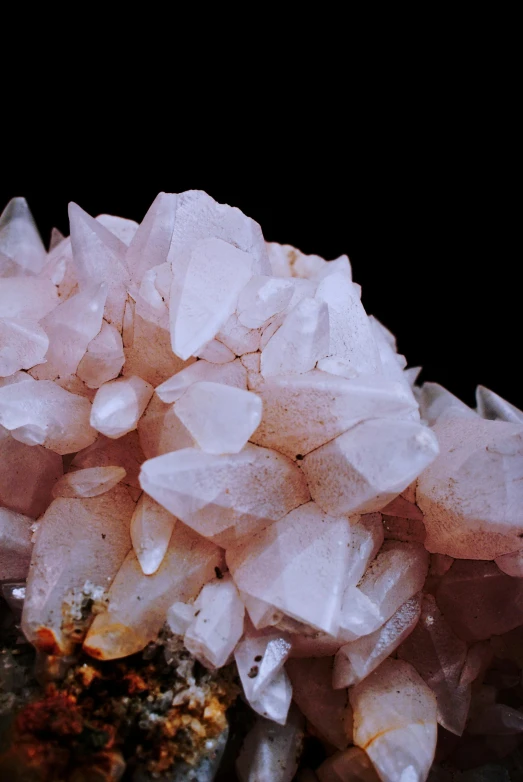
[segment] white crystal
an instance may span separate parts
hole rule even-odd
[[[169,628],[174,635],[184,636],[187,630],[194,618],[195,610],[194,604],[190,604],[178,601],[177,601],[168,609],[166,620]]]
[[[178,274],[173,268],[173,283],[171,293],[170,306],[172,347],[175,354],[184,360],[195,354],[208,342],[215,337],[218,332],[235,310],[239,294],[252,275],[253,260],[251,256],[219,239],[212,238],[198,241],[185,251],[186,255],[180,262],[182,266]]]
[[[123,468],[126,473],[122,483],[130,488],[132,495],[136,500],[141,492],[138,476],[141,464],[144,460],[144,455],[140,447],[137,432],[133,431],[119,439],[113,440],[100,435],[93,445],[77,453],[71,464],[71,468],[82,468],[116,466]]]
[[[77,373],[79,378],[90,388],[97,389],[106,382],[117,377],[122,369],[125,359],[121,334],[115,327],[105,321],[102,321],[101,330],[89,343],[85,354],[78,365]]]
[[[142,493],[132,517],[130,530],[133,547],[143,572],[146,576],[156,572],[160,566],[166,553],[176,520],[173,515],[147,495]]]
[[[133,291],[136,301],[136,314],[165,330],[169,330],[169,293],[172,282],[172,273],[169,263],[164,263],[149,269],[144,275],[137,292]]]
[[[235,361],[224,365],[214,364],[204,360],[197,361],[179,372],[157,387],[155,392],[163,402],[168,403],[176,402],[193,383],[204,381],[219,383],[247,390],[246,377],[247,373],[239,359]]]
[[[294,292],[294,288],[291,282],[286,280],[261,275],[251,278],[241,293],[238,302],[238,318],[241,324],[250,329],[256,329],[264,325],[266,321],[274,315],[282,311],[289,305]]]
[[[437,737],[436,702],[433,694],[411,665],[402,661],[388,659],[364,680],[350,690],[350,700],[354,710],[354,743],[366,751],[382,780],[389,782],[425,782],[433,760]]]
[[[58,306],[41,321],[49,339],[49,347],[46,357],[46,363],[40,367],[36,367],[32,374],[38,379],[54,379],[75,373],[81,360],[85,355],[88,345],[101,330],[104,308],[107,297],[107,287],[103,282],[86,288]]]
[[[344,361],[359,374],[375,374],[380,368],[380,361],[379,354],[366,313],[355,291],[350,276],[342,271],[326,275],[320,282],[316,294],[316,299],[328,305],[329,329],[329,343],[324,355],[338,358]]]
[[[267,379],[257,387],[256,391],[263,401],[264,409],[262,422],[252,439],[258,444],[273,448],[293,458],[298,454],[302,456],[324,444],[368,418],[399,418],[409,415],[417,406],[399,384],[377,376],[350,380],[315,370],[301,375],[284,375]]]
[[[246,630],[243,638],[236,647],[234,655],[245,696],[250,703],[257,698],[267,685],[278,673],[282,668],[290,653],[291,645],[283,633],[272,630],[256,630],[246,621]]]
[[[424,383],[419,394],[420,412],[423,419],[428,425],[432,426],[443,416],[471,418],[472,419],[477,418],[476,413],[455,396],[442,386],[436,383]]]
[[[329,317],[327,304],[306,297],[289,313],[282,324],[263,349],[261,360],[261,371],[264,377],[286,373],[296,373],[301,374],[313,369],[317,361],[328,354],[329,328]]]
[[[232,578],[227,574],[221,578],[212,580],[204,586],[194,604],[195,615],[185,634],[184,641],[185,646],[205,667],[216,668],[222,667],[228,660],[243,633],[244,607]]]
[[[427,467],[418,480],[417,491],[417,502],[423,514],[427,534],[425,545],[430,552],[446,554],[456,558],[493,559],[523,548],[520,507],[523,502],[523,429],[521,425],[496,421],[484,420],[473,414],[472,418],[448,417],[438,420],[434,428],[440,447],[440,455],[433,464]]]
[[[335,689],[351,686],[361,681],[380,665],[386,658],[390,656],[414,628],[419,618],[421,610],[421,594],[417,594],[404,603],[383,625],[373,632],[346,644],[340,648],[335,657],[333,676],[333,685]]]
[[[28,369],[43,361],[49,346],[49,341],[46,332],[34,321],[23,319],[10,319],[0,318],[0,377],[8,376],[21,369]]]
[[[98,496],[110,490],[124,478],[126,473],[124,468],[116,466],[106,466],[104,467],[95,467],[78,470],[66,474],[55,483],[52,493],[54,497],[68,497],[85,498]]]
[[[369,564],[376,556],[384,541],[384,533],[380,513],[364,514],[359,520],[354,519],[350,529],[351,534],[348,567],[346,573],[346,585],[355,586],[362,578]]]
[[[305,456],[302,465],[313,499],[327,512],[335,514],[378,511],[409,485],[434,459],[438,452],[438,443],[433,433],[421,424],[409,421],[389,419],[375,419],[362,422],[338,437]]]
[[[136,376],[132,376],[115,380],[104,384],[97,392],[93,402],[91,413],[91,426],[108,437],[113,438],[119,438],[135,428],[151,397],[154,389],[149,383]]]
[[[109,591],[109,603],[107,612],[96,617],[86,638],[84,648],[89,655],[102,659],[113,659],[129,655],[142,650],[148,643],[156,638],[166,618],[169,607],[176,601],[185,602],[195,597],[203,586],[214,577],[216,567],[223,567],[223,555],[219,548],[194,533],[183,524],[175,524],[166,554],[158,571],[152,575],[144,575],[134,552],[130,552],[121,567]]]
[[[422,589],[428,570],[428,554],[421,544],[385,541],[377,557],[371,564],[358,586],[361,592],[367,596],[376,606],[380,613],[382,623],[389,619],[398,609],[405,602]]]
[[[213,454],[236,453],[240,452],[260,423],[262,415],[262,400],[254,393],[218,383],[202,381],[192,384],[175,404],[175,412],[196,442],[205,452]]]
[[[292,685],[286,671],[282,669],[270,680],[256,698],[249,701],[251,708],[263,717],[281,725],[285,725],[286,723],[293,693]]]
[[[0,388],[0,424],[10,431],[16,439],[29,445],[41,445],[60,454],[74,453],[93,443],[96,438],[96,433],[89,423],[91,405],[85,398],[69,393],[51,381],[33,381],[20,383]]]
[[[69,203],[69,213],[72,251],[80,288],[81,291],[95,284],[107,283],[108,291],[104,314],[105,319],[121,332],[125,304],[129,282],[129,274],[125,263],[126,245],[107,229],[74,203]]]
[[[25,198],[15,197],[10,200],[0,216],[0,252],[16,265],[18,274],[38,274],[46,262],[46,251]]]
[[[0,317],[5,318],[39,321],[55,308],[59,303],[56,286],[50,280],[27,277],[13,277],[9,278],[0,278]]]
[[[334,518],[326,515],[312,502],[295,509],[271,527],[249,537],[245,542],[227,550],[227,563],[234,579],[240,590],[278,608],[288,615],[326,632],[335,634],[338,628],[340,606],[344,591],[351,536],[350,524],[346,518]]]
[[[298,467],[285,457],[273,451],[248,444],[240,453],[223,455],[207,454],[191,447],[150,459],[143,465],[140,480],[143,489],[172,513],[201,534],[226,547],[245,535],[250,535],[283,517],[287,512],[310,499],[303,475]]]
[[[131,279],[138,286],[148,270],[166,262],[173,232],[175,219],[178,195],[161,192],[156,197],[130,242],[125,258]]]
[[[36,533],[22,620],[23,633],[37,647],[54,654],[68,652],[71,646],[71,639],[64,634],[62,623],[62,606],[68,592],[74,588],[81,588],[87,579],[104,589],[109,586],[130,548],[129,524],[134,505],[126,489],[117,485],[111,491],[89,499],[56,498],[49,506]]]

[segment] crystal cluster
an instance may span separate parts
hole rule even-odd
[[[523,413],[482,387],[474,411],[436,384],[415,385],[417,374],[397,352],[393,335],[365,311],[346,255],[329,262],[265,240],[257,222],[197,190],[179,194],[159,193],[140,225],[108,214],[93,218],[71,203],[69,239],[56,233],[47,253],[23,198],[11,200],[0,219],[0,582],[27,582],[21,629],[41,652],[66,656],[79,647],[98,660],[116,660],[141,651],[167,628],[205,668],[217,669],[235,660],[245,699],[257,716],[236,763],[240,782],[290,782],[296,775],[304,733],[321,741],[326,757],[318,768],[300,770],[302,781],[424,782],[433,762],[439,733],[466,748],[479,736],[502,758],[523,739],[523,716],[514,705],[521,696],[523,596]],[[87,582],[101,598],[83,621],[71,622],[70,607]]]

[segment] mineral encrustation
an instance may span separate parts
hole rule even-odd
[[[214,779],[217,761],[199,766],[190,734],[203,752],[223,729],[232,691],[214,677],[232,669],[251,713],[226,776],[245,782],[422,782],[426,779],[501,779],[523,772],[523,412],[481,386],[474,411],[435,382],[416,386],[417,369],[407,369],[392,334],[365,310],[346,255],[329,262],[286,245],[265,242],[258,223],[200,191],[158,195],[141,224],[106,214],[93,218],[75,204],[70,205],[70,238],[55,233],[47,253],[24,199],[13,198],[0,218],[0,582],[3,598],[46,670],[70,669],[67,689],[54,689],[16,725],[41,726],[58,701],[72,736],[76,718],[87,725],[86,704],[118,722],[141,692],[149,693],[128,719],[161,726],[161,747],[147,773],[172,774],[161,779]],[[105,764],[105,779],[129,778],[124,747],[106,726],[95,763]],[[160,690],[158,669],[146,662],[159,643],[186,683]],[[16,687],[11,651],[0,658],[0,716]],[[94,682],[113,682],[114,670],[126,684],[110,708],[90,694]]]

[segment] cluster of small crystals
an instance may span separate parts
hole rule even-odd
[[[502,755],[515,748],[523,734],[523,712],[497,699],[500,689],[521,686],[523,596],[523,413],[481,387],[475,412],[436,384],[415,387],[416,369],[406,369],[392,335],[364,310],[346,255],[329,262],[265,240],[257,223],[199,191],[158,195],[141,224],[104,214],[94,219],[73,203],[70,207],[70,239],[55,232],[47,254],[23,198],[11,201],[0,219],[0,582],[27,583],[22,619],[24,634],[39,650],[67,655],[79,642],[90,656],[109,661],[141,651],[167,625],[201,664],[215,670],[235,659],[245,699],[258,716],[237,763],[241,782],[289,782],[295,775],[304,729],[321,740],[329,757],[319,768],[300,772],[302,780],[424,781],[434,760],[439,722],[446,734],[486,742]],[[71,617],[72,596],[84,593],[87,582],[91,593],[104,595],[96,612]],[[493,659],[507,662],[493,678]]]

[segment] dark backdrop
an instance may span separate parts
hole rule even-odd
[[[517,276],[521,251],[516,225],[515,175],[511,143],[501,144],[500,133],[490,141],[485,135],[478,137],[470,129],[448,136],[435,130],[415,141],[410,135],[384,143],[380,137],[362,147],[323,135],[317,146],[300,146],[298,137],[273,157],[257,147],[233,151],[216,146],[201,153],[171,147],[165,142],[158,151],[150,147],[147,158],[136,161],[134,152],[109,141],[102,155],[81,151],[72,160],[67,153],[47,157],[41,149],[37,166],[14,164],[0,182],[0,209],[11,195],[26,195],[46,242],[53,224],[67,233],[67,201],[74,200],[93,215],[106,212],[140,220],[157,192],[202,188],[218,200],[237,206],[260,223],[266,237],[330,259],[344,252],[351,258],[355,280],[362,284],[364,305],[397,335],[400,351],[406,354],[410,366],[423,365],[423,379],[440,382],[472,405],[475,386],[480,382],[522,408],[523,396],[520,381],[520,288]]]

